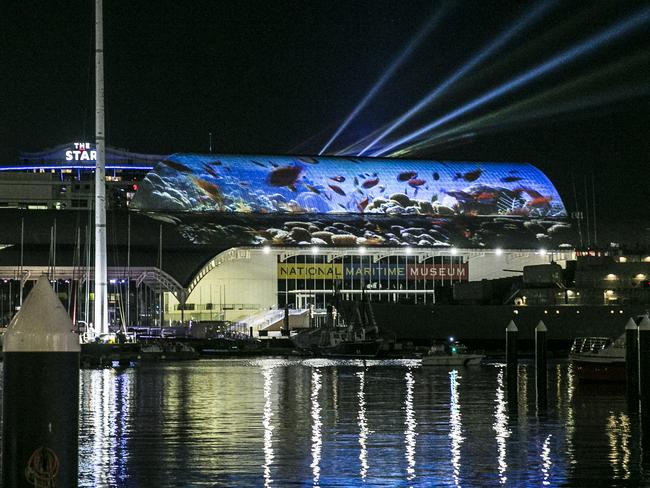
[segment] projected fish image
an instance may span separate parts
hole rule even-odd
[[[534,244],[555,242],[550,229],[564,229],[567,213],[559,194],[544,174],[533,166],[525,163],[443,162],[411,160],[306,156],[246,156],[175,154],[160,162],[144,179],[132,203],[132,209],[145,212],[183,214],[203,215],[219,229],[219,239],[234,239],[234,244],[258,244],[263,242],[284,245],[314,243],[325,245],[350,245],[364,243],[371,245],[450,245],[461,240],[466,245],[482,246],[494,237],[514,232]],[[249,224],[244,237],[222,229],[227,215],[240,216]],[[192,226],[186,229],[188,238],[203,241],[207,230]],[[299,220],[312,221],[311,226],[286,227],[285,223]],[[343,231],[340,224],[345,223],[352,231]],[[395,231],[398,227],[406,228],[407,232]]]
[[[247,212],[256,213],[358,213],[400,215],[525,215],[533,217],[566,217],[566,210],[558,193],[544,174],[531,165],[520,163],[474,163],[362,158],[295,156],[243,156],[176,154],[162,160],[144,180],[133,202],[134,208],[146,210]]]

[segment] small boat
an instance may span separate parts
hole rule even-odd
[[[451,341],[447,344],[435,344],[431,347],[426,355],[422,359],[422,366],[466,366],[479,365],[484,357],[482,354],[472,354],[468,353],[466,346],[456,341]]]
[[[377,357],[382,342],[378,340],[344,340],[342,341],[330,346],[321,348],[320,352],[324,357],[344,359],[371,359]]]
[[[142,344],[138,359],[142,361],[184,360],[198,359],[200,355],[194,348],[187,344],[180,342],[167,343],[167,342],[162,341],[160,342],[155,342]]]
[[[576,376],[580,381],[598,381],[625,382],[625,334],[615,339],[604,337],[579,337],[575,339],[571,348],[569,358],[573,365]]]

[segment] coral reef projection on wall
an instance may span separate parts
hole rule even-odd
[[[553,245],[567,244],[569,226],[566,222],[566,210],[558,193],[546,176],[532,165],[523,163],[446,162],[368,158],[293,156],[247,156],[176,154],[158,163],[143,181],[132,203],[133,209],[177,221],[188,238],[205,244],[215,239],[239,245],[277,244],[360,245],[479,246],[493,245],[528,247],[543,244]]]

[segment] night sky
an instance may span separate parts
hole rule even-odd
[[[425,23],[442,8],[446,9],[437,25],[331,148],[338,151],[399,116],[538,4],[533,2],[460,1],[456,2],[365,0],[361,1],[154,1],[105,0],[105,42],[107,134],[108,145],[149,153],[208,152],[209,132],[213,132],[213,152],[232,153],[317,154],[336,129]],[[572,182],[577,184],[579,205],[583,205],[585,176],[594,175],[599,221],[644,219],[643,227],[650,227],[648,214],[650,134],[650,60],[644,53],[650,52],[650,2],[623,1],[580,2],[558,1],[545,15],[459,81],[446,94],[393,135],[400,136],[418,128],[468,102],[606,28],[644,11],[645,23],[580,57],[444,127],[467,121],[621,62],[625,67],[598,77],[559,98],[534,105],[530,116],[513,124],[499,119],[487,132],[477,132],[439,146],[420,149],[407,157],[453,160],[498,161],[529,161],[544,171],[555,183],[570,210],[575,207]],[[92,140],[94,129],[93,44],[93,1],[26,1],[5,3],[0,21],[0,164],[12,164],[20,151],[37,150],[76,140]],[[573,104],[572,110],[553,115],[553,107]]]

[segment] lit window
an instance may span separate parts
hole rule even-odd
[[[623,263],[627,262],[627,258],[625,256],[621,256],[619,259],[619,262]]]
[[[611,274],[607,274],[606,277],[607,280],[614,280],[618,277],[614,274],[610,273]]]

